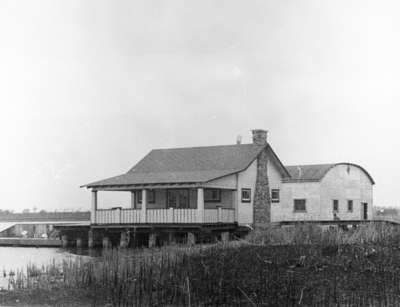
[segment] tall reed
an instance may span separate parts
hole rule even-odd
[[[80,289],[91,298],[93,305],[109,303],[115,306],[315,306],[391,306],[400,304],[400,252],[398,245],[400,234],[397,228],[391,226],[371,225],[347,231],[335,229],[323,230],[315,226],[304,225],[293,228],[268,229],[263,232],[254,232],[245,241],[205,246],[187,247],[179,246],[156,249],[130,250],[105,250],[101,258],[87,259],[80,258],[67,260],[60,264],[53,262],[43,267],[29,265],[25,273],[19,271],[15,276],[13,285],[14,289],[62,289],[66,291]]]

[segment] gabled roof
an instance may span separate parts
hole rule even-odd
[[[177,183],[202,183],[242,171],[248,167],[265,147],[267,148],[284,177],[290,176],[269,145],[243,144],[239,145],[229,145],[185,148],[163,149],[153,150],[134,166],[127,173],[85,185],[88,188],[93,187],[116,186],[150,184]]]
[[[357,167],[361,169],[367,176],[370,180],[373,185],[375,183],[373,179],[369,173],[363,168],[357,164],[349,163],[342,162],[342,163],[321,164],[309,165],[301,165],[285,166],[290,175],[290,178],[285,180],[287,182],[307,182],[307,181],[311,182],[320,181],[327,174],[329,170],[338,165],[349,165]]]

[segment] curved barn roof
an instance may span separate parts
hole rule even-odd
[[[352,163],[343,162],[339,163],[324,164],[306,165],[299,165],[285,166],[289,173],[292,178],[284,180],[287,182],[313,182],[322,180],[324,176],[328,173],[328,171],[335,167],[339,165],[350,165],[358,168],[362,170],[367,176],[370,180],[372,184],[376,184],[375,183],[372,177],[364,168],[359,165]]]

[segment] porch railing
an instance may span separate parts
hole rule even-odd
[[[115,209],[98,209],[95,213],[96,220],[95,221],[96,224],[137,224],[152,223],[156,224],[173,223],[197,223],[200,221],[198,215],[199,213],[197,209],[177,209],[173,208],[165,209],[147,209],[144,215],[141,209],[126,209],[119,208]],[[235,214],[234,209],[224,208],[219,208],[217,209],[205,209],[204,212],[203,223],[211,224],[214,223],[231,223],[235,222]]]
[[[218,222],[227,223],[234,222],[235,218],[235,214],[234,209],[231,209],[219,208],[217,209],[205,209],[204,212],[204,221],[207,223],[220,223]]]

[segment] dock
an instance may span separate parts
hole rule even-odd
[[[29,247],[61,247],[62,245],[62,241],[58,239],[54,239],[34,238],[27,238],[7,237],[1,237],[0,240],[0,246],[8,246]]]

